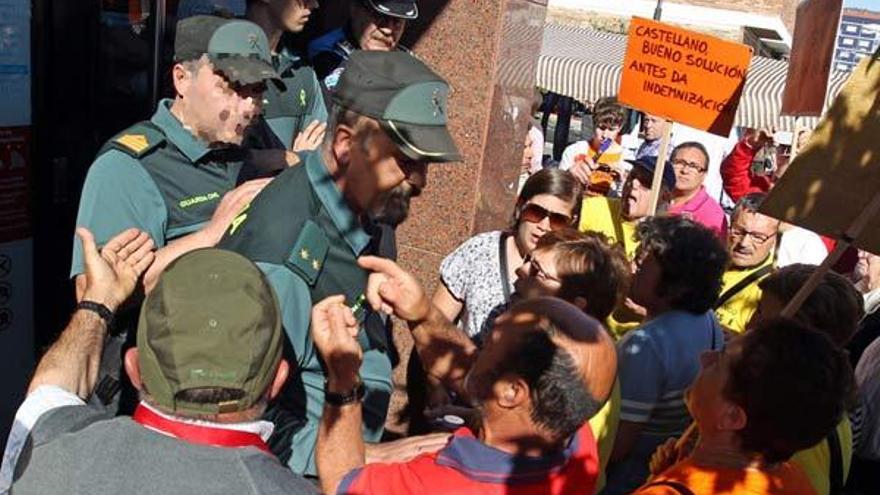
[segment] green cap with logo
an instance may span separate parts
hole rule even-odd
[[[142,307],[137,333],[137,344],[141,377],[145,390],[155,404],[170,412],[189,414],[215,414],[247,410],[259,401],[273,381],[282,351],[282,331],[280,311],[273,291],[262,273],[250,260],[230,251],[210,248],[189,252],[168,265]],[[217,403],[192,402],[179,395],[183,390],[218,388],[231,390],[227,401]]]
[[[177,25],[175,39],[175,62],[181,62],[200,59],[203,54],[207,55],[216,70],[220,71],[231,81],[243,84],[252,84],[272,80],[278,82],[282,81],[273,66],[267,38],[263,29],[250,21],[204,15],[198,15],[181,20]]]
[[[445,80],[412,55],[402,51],[389,52],[357,50],[352,53],[333,95],[333,100],[335,104],[378,121],[406,156],[414,160],[436,162],[460,161],[461,157],[447,127],[448,119],[447,104],[449,87]]]

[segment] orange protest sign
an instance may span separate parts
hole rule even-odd
[[[645,112],[722,136],[728,136],[733,123],[751,59],[751,47],[651,20],[635,17],[631,21],[618,98],[622,103]]]

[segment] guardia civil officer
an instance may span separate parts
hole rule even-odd
[[[283,87],[269,85],[264,95],[263,115],[259,122],[250,129],[247,143],[249,147],[275,148],[298,151],[315,149],[321,142],[327,117],[326,107],[320,86],[311,67],[304,64],[304,60],[282,45],[281,40],[285,32],[294,33],[302,32],[312,13],[318,6],[317,0],[247,0],[246,18],[263,28],[266,34],[272,54],[272,64],[284,82]]]
[[[343,64],[355,50],[382,51],[406,50],[399,44],[407,22],[418,18],[418,7],[415,0],[351,0],[349,4],[349,21],[344,27],[333,30],[310,42],[307,49],[307,55],[326,92],[332,92],[337,84],[344,69]]]
[[[93,231],[99,246],[121,230],[136,227],[148,233],[158,249],[156,259],[145,277],[148,286],[170,261],[186,251],[215,244],[239,208],[255,194],[254,183],[235,189],[235,181],[242,163],[241,143],[247,127],[260,112],[263,92],[270,80],[280,80],[271,63],[267,38],[260,27],[248,21],[208,16],[194,16],[178,24],[172,78],[176,95],[174,99],[162,99],[151,119],[136,124],[121,132],[106,143],[89,169],[80,202],[76,224]],[[80,243],[75,241],[71,277],[82,275],[83,267]]]
[[[365,228],[371,215],[399,222],[406,216],[410,197],[418,195],[426,183],[426,163],[456,161],[460,155],[446,127],[448,84],[415,57],[403,52],[358,51],[352,54],[334,95],[326,137],[319,150],[302,154],[303,164],[283,171],[235,220],[218,246],[244,254],[263,270],[279,298],[286,335],[289,341],[288,352],[298,371],[288,382],[271,417],[277,426],[272,448],[296,472],[316,476],[315,446],[319,421],[325,400],[339,402],[364,399],[363,435],[367,442],[380,441],[392,390],[392,369],[389,354],[394,344],[388,341],[383,319],[366,307],[364,292],[368,274],[357,265],[357,258],[378,250]],[[362,382],[347,394],[325,394],[325,375],[309,334],[309,317],[312,304],[334,294],[344,294],[360,323],[359,341],[365,353],[360,371]]]
[[[267,38],[260,27],[248,21],[196,15],[178,23],[175,45],[175,60],[171,74],[176,97],[160,101],[152,118],[125,129],[106,143],[89,169],[83,188],[76,224],[93,232],[98,244],[103,245],[117,233],[133,227],[148,233],[157,248],[156,259],[143,278],[148,290],[170,262],[187,251],[216,244],[235,215],[269,181],[259,180],[235,186],[243,161],[241,145],[247,127],[259,113],[265,86],[281,81],[271,64]],[[77,300],[81,300],[85,282],[82,250],[79,242],[74,242],[71,276],[76,278]],[[117,383],[100,382],[96,396],[106,403],[117,394]],[[120,355],[109,350],[105,354],[110,360],[105,369],[115,376],[120,368]],[[117,319],[123,331],[136,320],[136,312],[122,312]]]

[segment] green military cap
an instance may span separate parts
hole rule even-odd
[[[274,293],[261,271],[253,263],[237,253],[211,248],[190,252],[169,264],[144,302],[137,331],[137,344],[142,382],[147,393],[155,404],[171,412],[194,414],[213,414],[246,410],[258,402],[272,383],[282,352],[282,330],[280,312]],[[179,395],[182,390],[220,388],[232,390],[232,399],[219,403],[202,403],[183,400]]]
[[[445,80],[412,55],[401,51],[388,52],[357,50],[352,53],[333,95],[334,103],[357,113],[378,120],[391,138],[395,140],[402,152],[411,159],[422,161],[445,162],[461,160],[460,154],[447,128],[447,104],[449,87]]]
[[[262,28],[250,21],[203,15],[182,19],[177,25],[175,41],[175,61],[180,62],[199,59],[204,54],[208,56],[215,69],[223,73],[229,80],[243,84],[251,84],[271,80],[281,83],[281,79],[273,67],[267,38]]]

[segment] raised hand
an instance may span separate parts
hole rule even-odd
[[[254,197],[262,191],[272,180],[272,178],[263,178],[245,182],[234,189],[225,194],[214,212],[210,221],[202,230],[208,237],[209,246],[214,246],[222,237],[224,233],[241,210],[252,201]]]
[[[357,339],[358,329],[358,323],[350,308],[345,305],[345,297],[341,295],[335,295],[324,299],[313,306],[311,316],[311,335],[314,343],[327,368],[328,380],[339,380],[347,382],[356,381],[364,353]]]
[[[83,299],[101,303],[114,312],[133,292],[139,278],[154,260],[154,243],[147,233],[134,228],[125,231],[115,236],[98,252],[93,235],[88,229],[80,227],[75,231],[82,242],[85,267],[86,284]]]
[[[292,151],[309,151],[317,149],[323,141],[326,130],[326,124],[318,121],[314,120],[302,131],[297,135],[292,146]]]
[[[390,260],[373,256],[365,256],[358,259],[359,266],[372,272],[368,278],[366,294],[367,301],[375,311],[381,311],[387,314],[392,314],[408,322],[413,323],[425,320],[430,313],[431,305],[420,283],[409,273]]]

